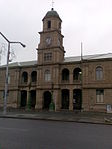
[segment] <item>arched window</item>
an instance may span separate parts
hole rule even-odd
[[[34,70],[31,74],[31,82],[36,82],[37,80],[37,72],[35,71]]]
[[[65,68],[65,69],[62,70],[62,81],[68,81],[69,79],[69,70]]]
[[[96,80],[102,80],[103,78],[103,68],[99,66],[96,68]]]
[[[27,83],[28,81],[28,73],[27,72],[23,72],[22,75],[22,83]]]
[[[50,19],[47,23],[47,26],[49,30],[51,27],[51,22]]]
[[[81,80],[81,79],[82,75],[81,77],[82,73],[82,72],[80,68],[75,68],[73,72],[73,80]]]
[[[50,70],[46,70],[44,75],[45,79],[45,81],[50,81],[51,79],[51,75]]]

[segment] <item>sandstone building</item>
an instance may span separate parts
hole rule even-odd
[[[48,110],[52,99],[53,99],[55,106],[56,110],[66,109],[71,110],[98,111],[106,111],[107,106],[112,104],[112,53],[106,54],[92,55],[86,56],[80,57],[82,56],[66,57],[64,56],[65,52],[63,44],[63,39],[64,37],[61,32],[61,27],[62,21],[57,12],[52,8],[50,12],[49,10],[43,19],[43,31],[39,32],[40,36],[40,42],[37,49],[38,55],[38,60],[36,61],[23,62],[17,63],[13,63],[9,65],[9,74],[10,82],[8,86],[7,107],[20,108],[26,108],[30,100],[32,110],[33,109],[43,110],[42,109]],[[0,107],[3,107],[3,103],[5,78],[5,66],[0,66]]]

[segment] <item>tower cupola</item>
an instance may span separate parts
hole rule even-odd
[[[61,18],[60,18],[58,13],[56,13],[58,12],[53,9],[55,8],[53,8],[49,11],[48,11],[42,21],[43,21],[43,31],[48,31],[52,30],[50,31],[55,30],[59,30],[57,31],[61,32],[61,25],[62,21]]]
[[[48,11],[43,19],[44,20],[46,18],[55,17],[60,19],[61,20],[58,13],[56,13],[58,12],[53,9],[55,8],[52,8],[51,11]]]
[[[51,10],[47,12],[42,21],[43,21],[43,29],[40,33],[39,31],[40,37],[40,42],[38,46],[38,64],[42,65],[58,63],[62,62],[64,59],[64,54],[65,50],[64,52],[63,41],[63,37],[64,37],[61,33],[61,26],[62,20],[60,18],[58,13],[52,8]]]

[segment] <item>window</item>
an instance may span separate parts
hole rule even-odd
[[[35,71],[34,70],[31,74],[31,80],[32,82],[36,82],[37,80],[37,72]]]
[[[104,101],[104,90],[102,89],[97,89],[96,92],[96,102],[99,103],[103,103]]]
[[[48,21],[47,24],[48,29],[52,28],[51,27],[51,21]]]
[[[73,72],[73,80],[76,80],[74,81],[79,80],[77,81],[81,80],[82,75],[81,77],[82,73],[82,72],[80,68],[75,68]]]
[[[27,72],[23,72],[22,75],[22,83],[27,83],[28,81],[28,73]]]
[[[45,81],[50,81],[51,79],[51,75],[50,70],[46,70],[45,73]]]
[[[44,56],[44,61],[51,61],[52,59],[52,53],[45,53]]]
[[[59,30],[61,30],[61,22],[59,22]]]
[[[103,71],[102,67],[97,67],[96,70],[96,80],[102,80],[103,78]]]
[[[69,79],[69,70],[65,68],[65,69],[62,70],[62,81],[68,81]]]

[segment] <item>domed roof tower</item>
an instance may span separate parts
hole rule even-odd
[[[40,37],[40,44],[38,46],[38,63],[41,64],[46,64],[46,63],[48,64],[59,63],[63,61],[64,59],[64,55],[63,38],[64,37],[61,33],[61,25],[62,21],[58,13],[53,8],[49,11],[48,11],[42,20],[43,22],[43,29],[40,33],[39,31]]]
[[[58,12],[53,9],[55,8],[52,8],[51,11],[48,11],[45,16],[44,19],[46,18],[53,17],[59,18],[61,20],[58,13],[56,13]]]
[[[53,8],[49,11],[48,11],[42,21],[43,21],[43,31],[54,30],[62,31],[61,30],[61,26],[62,20],[60,18],[58,13],[56,13],[58,12],[53,9],[55,8]]]

